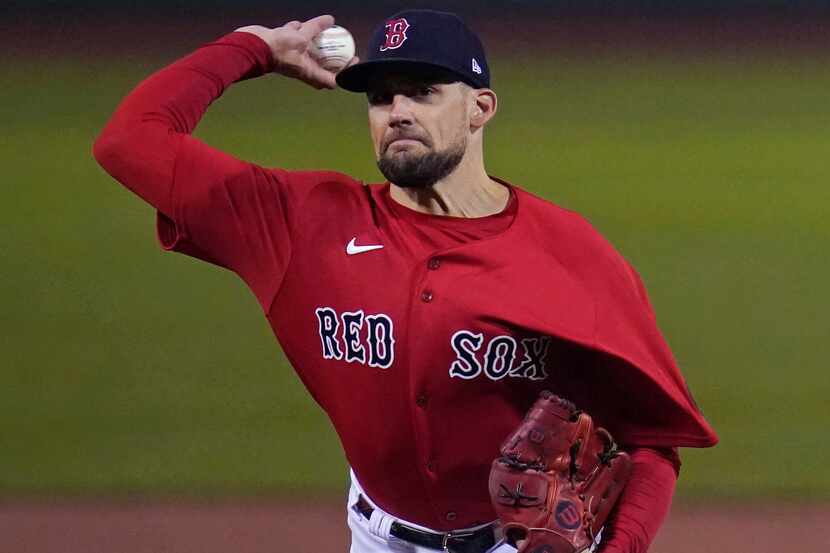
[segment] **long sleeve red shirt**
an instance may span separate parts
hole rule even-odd
[[[163,245],[172,247],[186,230],[176,226],[178,203],[187,201],[187,188],[207,179],[256,171],[255,167],[208,146],[190,135],[212,101],[218,98],[232,83],[273,71],[274,64],[269,48],[258,38],[248,33],[232,33],[159,71],[140,84],[122,103],[96,142],[94,148],[94,156],[110,174],[158,210],[160,237]],[[609,553],[641,553],[646,551],[669,510],[679,463],[676,450],[633,447],[628,449],[633,459],[632,475],[605,530],[603,551]],[[260,278],[261,268],[247,267],[243,259],[236,259],[233,247],[219,256],[187,249],[198,249],[198,243],[180,248],[188,253],[234,269],[247,281],[263,305],[268,305],[278,284]],[[290,255],[275,239],[269,260],[276,265]],[[289,197],[273,201],[276,208],[298,202]],[[297,191],[284,194],[304,194],[304,189],[297,187]],[[281,217],[292,218],[290,212]]]

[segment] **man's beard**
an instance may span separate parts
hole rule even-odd
[[[430,187],[453,172],[463,158],[468,144],[465,137],[443,151],[431,151],[422,155],[410,155],[406,153],[392,156],[385,154],[378,159],[377,166],[386,179],[397,186],[405,188],[421,188]]]

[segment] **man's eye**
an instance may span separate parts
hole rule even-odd
[[[424,87],[419,89],[418,94],[422,96],[427,96],[431,95],[435,92],[433,88],[431,87]]]

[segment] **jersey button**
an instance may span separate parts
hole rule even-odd
[[[427,267],[428,265],[428,269],[433,270],[437,270],[441,265],[441,263],[440,259],[436,258],[431,258],[428,262]]]
[[[436,464],[433,460],[429,460],[426,464],[426,466],[427,470],[431,473],[435,473],[436,468]]]
[[[427,398],[426,394],[419,394],[416,399],[416,404],[420,407],[425,407],[427,403]]]
[[[457,519],[457,513],[450,511],[451,512],[447,512],[445,516],[447,521],[453,521]]]
[[[432,292],[428,290],[424,290],[421,295],[421,300],[426,303],[432,302],[433,298],[433,294]]]

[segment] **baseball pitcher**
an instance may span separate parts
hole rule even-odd
[[[582,218],[485,171],[483,134],[499,108],[485,51],[477,35],[456,15],[428,10],[407,10],[383,20],[368,40],[366,60],[356,60],[336,74],[324,69],[308,52],[313,38],[335,23],[330,15],[273,28],[247,26],[209,43],[146,79],[124,99],[94,145],[94,157],[112,176],[157,209],[157,232],[162,247],[233,270],[254,293],[288,359],[339,435],[352,473],[347,509],[354,553],[406,551],[573,553],[595,547],[604,552],[644,553],[668,511],[680,463],[676,448],[713,446],[718,439],[698,410],[657,327],[643,284],[634,269]],[[209,105],[233,84],[271,72],[318,87],[365,93],[373,154],[386,183],[370,185],[333,171],[297,171],[263,167],[220,152],[191,135]]]

